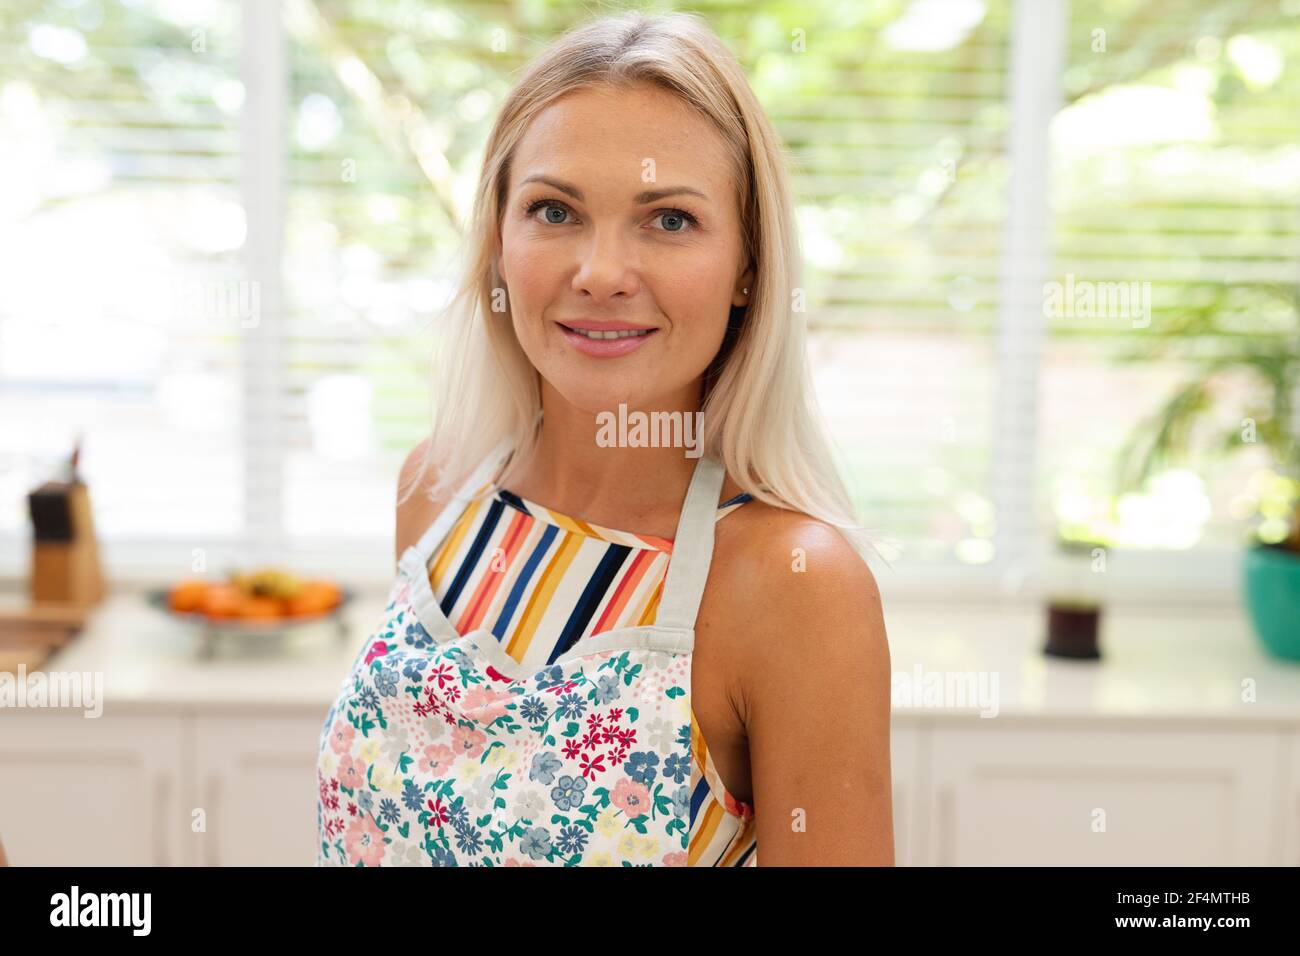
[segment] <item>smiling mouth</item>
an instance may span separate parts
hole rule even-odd
[[[566,326],[561,323],[556,323],[567,331],[594,340],[607,340],[644,337],[656,331],[655,329],[604,331],[577,329]]]

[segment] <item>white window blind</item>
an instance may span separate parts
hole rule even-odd
[[[1102,533],[1122,547],[1187,549],[1221,553],[1240,544],[1271,459],[1262,443],[1241,446],[1242,422],[1271,400],[1256,377],[1236,369],[1207,379],[1205,361],[1251,351],[1277,358],[1298,350],[1300,269],[1300,3],[1244,0],[1153,7],[1135,0],[1074,0],[1070,10],[1063,108],[1052,125],[1053,281],[1074,287],[1076,309],[1047,310],[1051,336],[1043,360],[1039,431],[1038,510],[1044,529]],[[1190,391],[1207,385],[1208,416],[1193,434],[1194,461],[1169,463],[1145,486],[1115,501],[1117,457],[1136,424]]]
[[[169,575],[199,547],[217,564],[256,555],[378,580],[391,572],[392,497],[399,459],[427,429],[432,319],[448,292],[487,131],[516,70],[552,38],[592,12],[583,4],[371,4],[348,0],[215,0],[194,4],[141,0],[114,5],[17,2],[0,13],[4,62],[15,65],[0,82],[6,182],[33,181],[35,190],[5,190],[0,230],[18,282],[0,301],[0,536],[15,542],[26,533],[22,497],[43,464],[85,428],[85,466],[114,572],[129,551]],[[695,4],[739,57],[793,158],[815,382],[865,524],[880,531],[925,585],[953,569],[986,583],[1015,568],[1087,494],[1102,498],[1118,441],[1139,411],[1155,406],[1180,379],[1182,360],[1157,355],[1123,367],[1115,355],[1136,343],[1135,330],[1044,314],[1040,284],[1051,279],[1149,279],[1154,295],[1151,331],[1167,326],[1213,282],[1243,285],[1297,274],[1296,31],[1288,4],[1211,0],[1150,13],[1137,3],[1090,0],[902,0],[861,5]],[[1210,514],[1192,555],[1240,536],[1240,477],[1214,459],[1205,466]],[[1186,491],[1166,482],[1144,511],[1128,501],[1132,541]],[[262,304],[259,321],[241,321],[251,294]],[[1093,52],[1096,28],[1106,30],[1106,53]]]
[[[25,573],[26,494],[84,431],[82,470],[92,488],[99,532],[121,558],[130,546],[173,572],[190,564],[192,547],[243,536],[242,442],[239,428],[241,304],[239,257],[247,231],[238,186],[238,122],[243,92],[238,79],[238,8],[231,4],[16,2],[0,10],[0,222],[0,533],[5,573]]]

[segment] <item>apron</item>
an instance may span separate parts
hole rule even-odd
[[[426,562],[468,504],[487,487],[513,447],[503,440],[468,478],[415,546],[406,549],[378,627],[364,642],[323,723],[318,759],[317,865],[376,866],[686,866],[691,820],[691,670],[695,622],[712,558],[716,513],[725,469],[713,458],[699,458],[682,508],[655,624],[590,634],[539,670],[515,662],[486,627],[461,636],[441,609],[429,581]]]

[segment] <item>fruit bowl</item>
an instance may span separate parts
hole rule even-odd
[[[260,645],[324,622],[336,623],[338,638],[345,639],[349,633],[342,612],[355,596],[355,592],[329,582],[304,580],[286,572],[266,570],[249,574],[233,573],[226,582],[189,579],[173,586],[149,590],[145,601],[172,619],[185,625],[200,636],[202,656],[212,656],[220,639],[227,638],[244,641],[254,637]]]

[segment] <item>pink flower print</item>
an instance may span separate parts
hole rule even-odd
[[[348,825],[344,841],[349,860],[353,865],[359,862],[366,866],[378,866],[385,852],[385,845],[383,841],[383,832],[369,816],[363,816],[355,819]]]
[[[650,807],[650,790],[644,785],[624,777],[615,787],[610,796],[611,803],[630,817],[634,818],[648,812]]]
[[[520,862],[513,858],[509,858],[504,864],[504,866],[533,867],[537,866],[534,863]]]
[[[386,655],[390,649],[385,641],[376,641],[367,653],[364,664],[368,665],[377,658]]]
[[[355,760],[349,755],[344,755],[340,762],[337,773],[337,778],[342,785],[355,791],[359,786],[365,783],[366,773],[366,768],[363,763]]]
[[[443,774],[447,771],[455,757],[453,750],[445,744],[439,744],[426,747],[419,762],[419,769],[424,773],[435,775]]]
[[[471,757],[477,757],[482,753],[484,744],[487,738],[484,733],[462,726],[457,726],[452,733],[451,748],[455,754]]]
[[[466,693],[462,705],[467,715],[484,722],[491,722],[506,713],[506,704],[513,699],[513,695],[497,693],[488,688],[480,687]]]
[[[604,772],[607,768],[603,764],[604,756],[583,755],[581,763],[582,775],[594,780],[597,772]]]
[[[352,726],[337,719],[331,731],[331,746],[335,753],[342,754],[349,754],[356,731]]]
[[[431,670],[425,682],[431,682],[436,681],[440,689],[455,679],[453,669],[445,662],[439,664]]]
[[[684,851],[676,851],[678,852],[669,853],[664,856],[661,861],[663,866],[679,866],[683,867],[688,865],[688,853]]]
[[[440,797],[436,800],[427,800],[427,805],[432,816],[431,823],[435,826],[442,826],[448,823],[450,819],[449,812],[449,808],[443,805]]]

